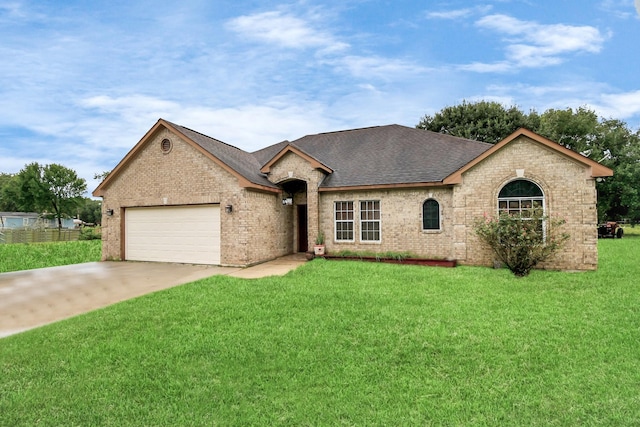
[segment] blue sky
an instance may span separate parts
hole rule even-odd
[[[272,2],[250,0],[154,1],[114,0],[109,2],[0,0],[0,172],[16,173],[29,162],[60,163],[75,170],[88,181],[90,192],[96,187],[93,174],[112,169],[159,118],[170,120],[249,151],[314,133],[392,123],[415,126],[425,114],[432,114],[447,106],[482,99],[517,105],[524,110],[589,106],[603,116],[625,120],[633,130],[640,127],[640,17],[633,0],[511,0],[463,1],[349,0]]]

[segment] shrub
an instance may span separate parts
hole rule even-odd
[[[475,221],[474,228],[476,233],[482,241],[490,247],[498,259],[503,263],[517,276],[527,276],[531,269],[539,263],[546,260],[562,247],[569,237],[568,233],[563,233],[560,229],[566,221],[561,219],[554,219],[535,212],[530,212],[527,216],[519,215],[501,214],[496,218],[486,216]]]
[[[80,231],[80,236],[79,234],[78,240],[100,240],[101,238],[101,231],[100,227],[83,227]]]

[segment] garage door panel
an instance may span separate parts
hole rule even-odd
[[[220,210],[218,205],[197,206],[136,208],[128,208],[125,212],[125,256],[127,260],[168,262],[207,264],[220,264]]]

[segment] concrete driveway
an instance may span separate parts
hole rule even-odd
[[[293,255],[244,269],[239,268],[193,265],[135,262],[97,262],[0,274],[0,338],[60,320],[142,295],[215,275],[227,275],[243,278],[257,278],[272,275],[282,275],[305,262],[304,257]]]

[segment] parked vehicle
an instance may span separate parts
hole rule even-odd
[[[598,225],[598,238],[606,238],[608,237],[613,238],[622,238],[624,234],[624,231],[617,222],[613,221],[606,221],[608,222]]]

